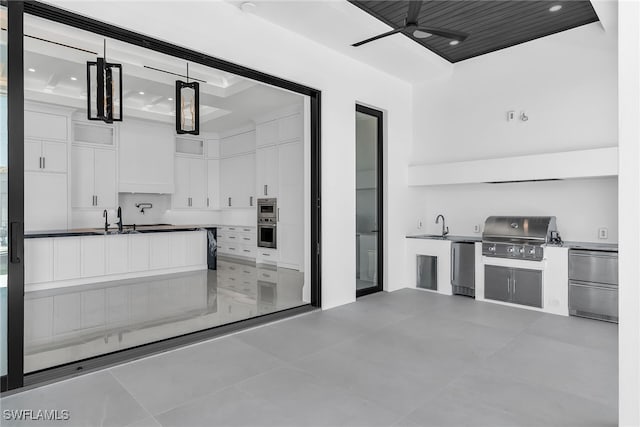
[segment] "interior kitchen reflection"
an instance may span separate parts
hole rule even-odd
[[[308,230],[309,147],[308,100],[304,96],[200,65],[41,19],[25,17],[25,372],[31,372],[309,303]],[[193,99],[176,89],[178,81],[195,86],[198,96]],[[95,67],[102,67],[105,91],[101,92]],[[194,111],[199,114],[198,131],[192,133]]]

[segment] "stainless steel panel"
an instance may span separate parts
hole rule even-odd
[[[569,311],[571,315],[586,317],[614,322],[618,322],[618,291],[617,286],[594,286],[593,284],[569,281]]]
[[[417,272],[416,287],[424,289],[437,290],[437,256],[417,255]]]
[[[538,270],[513,268],[512,271],[512,295],[511,302],[518,304],[541,308],[543,307],[542,275],[542,271]]]
[[[457,242],[451,244],[451,253],[452,261],[451,265],[452,269],[451,274],[451,283],[453,286],[457,286],[469,288],[475,288],[475,245],[472,243],[461,243]]]
[[[485,270],[484,274],[485,282],[485,291],[484,298],[508,302],[510,299],[511,290],[510,268],[498,266],[485,265]]]
[[[569,278],[572,280],[597,283],[614,284],[618,284],[618,258],[617,253],[613,252],[590,251],[580,250],[569,250]]]
[[[548,241],[551,231],[557,231],[556,220],[555,216],[535,217],[519,217],[515,216],[511,217],[495,216],[491,216],[486,219],[482,237],[483,241],[510,242],[522,242],[526,240],[542,242]]]

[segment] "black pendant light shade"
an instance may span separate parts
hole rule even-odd
[[[186,82],[178,80],[176,83],[176,130],[178,134],[188,134],[199,135],[199,82]]]
[[[97,62],[87,62],[87,116],[88,120],[100,120],[106,123],[111,123],[115,121],[122,121],[123,114],[122,113],[123,106],[122,97],[122,64],[109,63],[103,58],[97,58]]]

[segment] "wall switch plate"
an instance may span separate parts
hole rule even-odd
[[[477,225],[474,225],[474,232],[476,233],[480,233],[481,227],[479,224],[475,224]]]
[[[601,239],[608,239],[608,229],[604,227],[598,229],[598,238]]]
[[[515,111],[508,111],[507,114],[507,121],[513,121],[515,118]]]
[[[422,221],[423,220],[418,220],[417,223],[417,228],[420,229],[421,229],[423,224]]]

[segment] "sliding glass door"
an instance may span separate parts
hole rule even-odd
[[[0,31],[0,156],[0,375],[6,379],[7,371],[7,283],[8,258],[8,160],[8,135],[7,74],[8,62],[7,39],[7,31]],[[6,6],[0,6],[0,26],[7,29],[7,10]]]
[[[382,290],[382,266],[383,254],[382,235],[383,230],[382,211],[382,112],[368,107],[357,105],[356,110],[356,295],[360,296]]]

